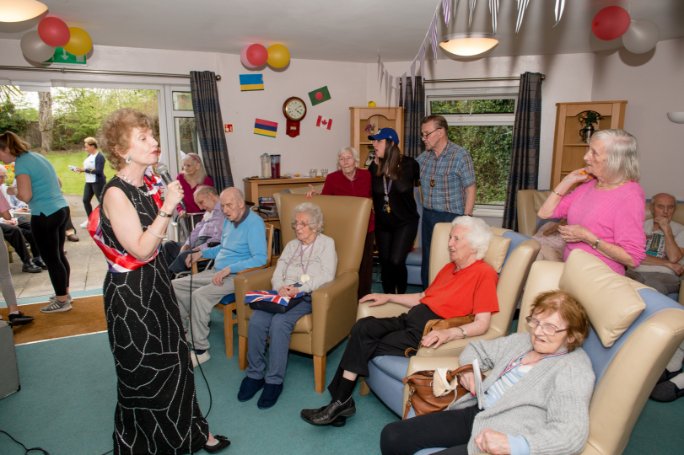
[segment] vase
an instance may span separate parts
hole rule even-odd
[[[579,130],[579,133],[581,138],[585,143],[589,143],[591,137],[594,133],[596,130],[593,124],[588,124],[583,127],[583,128]]]

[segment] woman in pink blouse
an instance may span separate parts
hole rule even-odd
[[[184,191],[184,195],[183,202],[185,206],[185,212],[190,213],[194,213],[205,212],[194,202],[194,191],[199,185],[214,186],[213,179],[207,175],[199,154],[193,153],[187,153],[182,160],[182,169],[177,178]]]
[[[598,257],[617,273],[624,275],[626,267],[637,267],[645,255],[645,235],[643,229],[645,202],[644,192],[639,182],[639,164],[637,158],[637,139],[623,129],[605,129],[593,134],[584,158],[586,167],[570,172],[553,190],[538,212],[539,218],[567,218],[567,225],[558,227],[565,244],[564,261],[572,250],[581,249]]]

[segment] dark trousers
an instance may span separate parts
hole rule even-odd
[[[447,449],[436,453],[440,455],[468,455],[467,446],[471,436],[474,419],[479,411],[476,405],[467,408],[456,410],[450,410],[414,417],[406,420],[396,421],[385,426],[381,434],[381,454],[386,455],[412,455],[422,449],[429,448],[447,447]]]
[[[425,208],[423,208],[421,234],[422,261],[421,262],[421,278],[424,289],[428,288],[430,251],[432,234],[436,223],[443,222],[452,222],[457,216],[461,216],[463,214],[459,214],[437,211]]]
[[[35,256],[40,256],[40,255],[30,228],[30,223],[24,222],[20,222],[18,225],[0,224],[4,238],[14,249],[24,264],[30,263],[32,257],[31,252]],[[27,241],[31,248],[30,253],[27,245]]]
[[[406,259],[412,247],[417,233],[418,225],[418,220],[411,223],[397,226],[390,230],[380,229],[376,229],[376,241],[379,253],[381,269],[381,278],[384,293],[399,294],[405,294],[407,287],[407,276]]]
[[[65,234],[67,223],[70,218],[70,211],[69,207],[64,207],[49,215],[33,214],[31,218],[31,228],[39,250],[40,255],[47,266],[51,282],[56,295],[60,296],[68,294],[70,271],[70,266],[64,250],[65,238]]]
[[[362,376],[368,376],[368,362],[374,357],[384,355],[404,355],[405,348],[412,347],[418,347],[425,325],[429,320],[441,318],[424,304],[420,304],[411,308],[408,312],[397,317],[383,318],[367,317],[356,322],[352,328],[349,339],[334,378],[328,387],[328,389],[333,397],[337,396],[338,388],[342,379],[342,372],[346,370]]]
[[[101,203],[102,191],[104,187],[105,183],[91,182],[86,182],[84,188],[83,199],[82,199],[85,210],[88,218],[92,212],[92,208],[91,201],[94,195],[97,199],[99,203]]]
[[[359,299],[367,294],[371,293],[372,287],[373,257],[373,249],[375,241],[375,237],[374,232],[368,232],[366,236],[363,253],[359,270],[359,280],[358,297]]]

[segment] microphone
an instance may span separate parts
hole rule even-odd
[[[158,163],[156,167],[156,171],[162,179],[167,187],[174,179],[172,179],[169,173],[168,168],[165,163]],[[185,203],[181,200],[179,204],[184,211],[186,210]]]

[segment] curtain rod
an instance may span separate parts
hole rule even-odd
[[[511,76],[509,77],[493,77],[471,78],[447,79],[425,79],[423,83],[442,83],[465,82],[477,82],[500,81],[516,81],[521,78],[518,76]],[[546,75],[542,74],[540,79],[544,80]]]
[[[126,71],[118,71],[102,70],[86,69],[66,68],[44,67],[4,66],[0,65],[0,70],[23,71],[41,71],[67,73],[95,74],[106,75],[129,76],[159,77],[176,78],[190,78],[189,74],[157,73]],[[221,75],[215,75],[217,81],[221,80]]]

